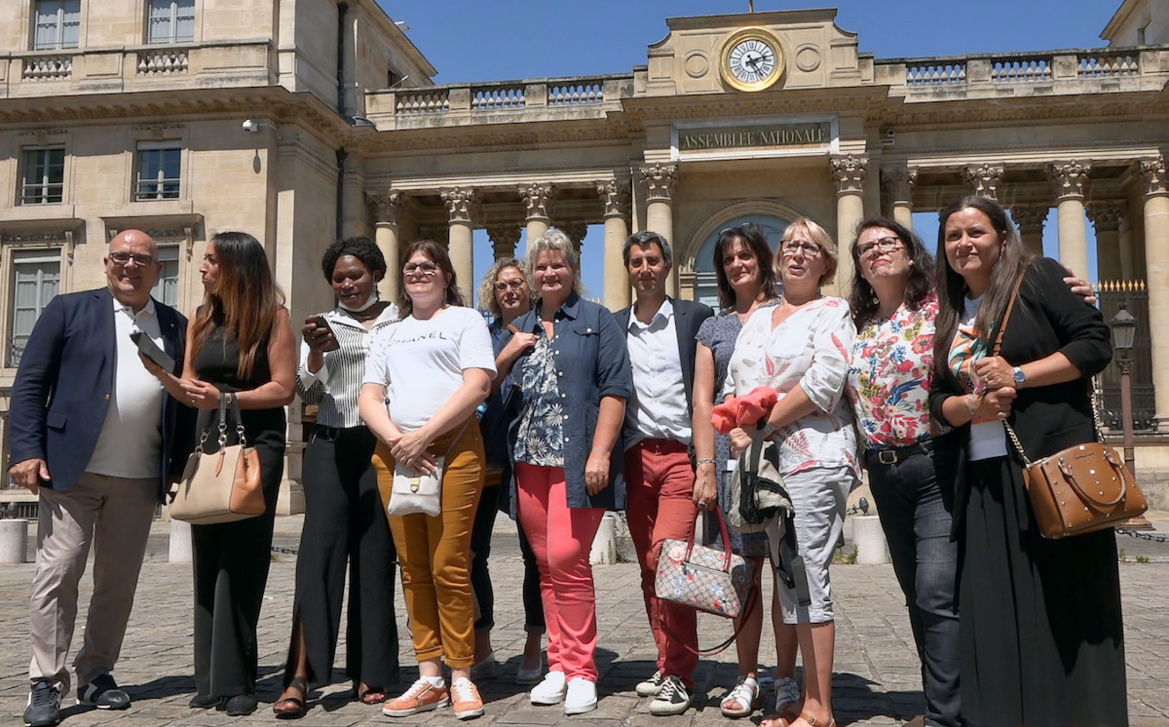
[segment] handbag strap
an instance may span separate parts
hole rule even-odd
[[[227,438],[228,418],[227,413],[228,409],[226,392],[221,391],[219,396],[218,417],[218,435],[217,442],[220,449],[226,445]],[[238,395],[233,392],[230,409],[234,413],[237,424],[236,429],[239,444],[247,448],[247,440],[241,412],[238,401]],[[195,449],[196,453],[202,454],[207,440],[210,436],[213,425],[209,425],[202,432]]]
[[[1020,288],[1026,273],[1026,268],[1019,275],[1015,283],[1002,319],[999,323],[991,354],[992,357],[999,355],[1004,334],[1012,312],[1016,302]]]
[[[714,516],[718,523],[724,547],[724,554],[722,570],[726,573],[730,573],[732,551],[725,521],[719,508],[716,506],[710,511]],[[689,562],[693,550],[695,545],[695,537],[696,529],[695,524],[702,511],[696,511],[694,520],[690,525],[685,556],[685,561]]]
[[[748,623],[748,618],[753,611],[755,600],[754,596],[757,589],[756,581],[752,580],[752,584],[746,596],[747,606],[737,619],[738,623],[729,637],[715,646],[705,649],[695,646],[690,646],[685,638],[678,634],[670,628],[659,612],[656,617],[658,623],[666,634],[670,637],[673,643],[681,646],[690,653],[702,657],[711,657],[720,654],[732,645]]]

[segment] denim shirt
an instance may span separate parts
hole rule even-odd
[[[510,476],[511,458],[508,448],[507,435],[509,424],[518,412],[519,397],[514,380],[510,373],[500,384],[498,391],[490,395],[485,402],[485,410],[480,421],[480,425],[487,462],[503,469],[503,482],[507,482]],[[496,318],[488,326],[496,357],[501,353],[510,335],[501,325],[501,319]]]
[[[556,364],[557,384],[564,404],[563,445],[567,503],[570,508],[591,508],[624,509],[626,502],[625,482],[623,476],[623,450],[620,431],[612,449],[609,486],[596,495],[588,496],[583,472],[591,449],[602,397],[613,396],[628,399],[632,393],[632,372],[624,335],[611,312],[599,304],[583,300],[574,292],[555,314],[554,336],[551,345]],[[513,322],[517,330],[538,333],[542,324],[537,307]],[[519,421],[516,415],[508,430],[508,449],[514,451]],[[513,474],[508,489],[510,514],[515,517],[515,479]],[[503,346],[510,340],[511,334],[504,331]]]

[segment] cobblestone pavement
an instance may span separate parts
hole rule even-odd
[[[648,715],[648,701],[635,696],[633,685],[653,671],[654,650],[641,600],[635,565],[596,566],[599,631],[600,703],[596,712],[567,719],[557,707],[532,707],[524,689],[512,683],[523,643],[521,590],[522,564],[511,524],[502,519],[495,533],[492,569],[497,598],[494,648],[504,666],[501,676],[480,682],[487,713],[474,724],[669,727],[731,725],[719,713],[718,700],[735,678],[734,650],[701,662],[696,680],[702,704],[681,716],[657,718]],[[230,718],[220,712],[188,709],[187,702],[193,693],[191,631],[191,566],[166,562],[167,524],[157,522],[116,676],[135,701],[131,710],[115,713],[77,708],[69,694],[64,724],[73,727],[104,724],[120,727],[182,725],[273,724],[270,704],[278,695],[290,624],[295,556],[275,553],[259,632],[260,710],[247,718]],[[838,565],[832,570],[838,622],[834,696],[838,725],[898,725],[923,711],[919,667],[902,599],[889,566]],[[1120,536],[1126,559],[1121,569],[1126,628],[1130,714],[1133,727],[1160,727],[1169,724],[1169,544]],[[0,721],[19,725],[27,694],[27,596],[33,565],[0,565]],[[301,724],[335,727],[363,724],[454,725],[456,721],[448,709],[398,721],[383,717],[379,709],[351,701],[347,683],[337,683],[313,694],[309,713]],[[701,641],[712,644],[730,633],[727,621],[703,615],[700,620]],[[301,518],[278,520],[276,545],[295,548]],[[416,676],[409,641],[402,640],[403,681]],[[75,645],[80,642],[90,586],[88,574],[84,582]],[[766,628],[761,660],[773,664],[773,638]],[[395,612],[404,635],[405,609],[399,596]],[[1169,531],[1169,513],[1160,513],[1161,531]],[[344,663],[342,644],[336,662]]]

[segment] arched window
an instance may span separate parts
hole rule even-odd
[[[714,270],[713,251],[721,231],[749,222],[757,226],[766,238],[774,255],[788,222],[774,215],[762,214],[748,214],[735,217],[720,226],[704,240],[694,260],[694,267],[696,274],[694,299],[712,307],[717,311],[719,307],[716,276]]]

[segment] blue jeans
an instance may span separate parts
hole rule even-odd
[[[925,724],[941,727],[956,727],[964,723],[960,719],[958,588],[958,544],[950,538],[952,518],[953,492],[942,492],[937,480],[932,454],[919,449],[892,464],[882,464],[873,456],[866,456],[870,486],[887,540],[897,579],[906,598],[913,633],[922,667],[922,678],[926,704]]]

